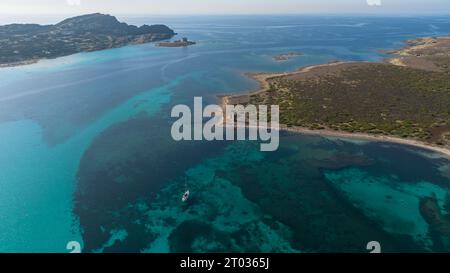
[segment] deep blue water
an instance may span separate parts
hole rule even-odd
[[[382,18],[315,16],[237,16],[207,17],[188,17],[121,18],[132,24],[163,23],[199,43],[189,48],[159,48],[149,44],[75,55],[41,62],[33,65],[0,70],[0,251],[64,252],[67,241],[76,240],[82,242],[85,251],[154,252],[199,251],[306,252],[365,251],[366,242],[378,240],[386,251],[450,251],[450,233],[423,216],[420,205],[428,197],[435,198],[444,223],[450,223],[450,201],[448,195],[450,183],[449,159],[423,150],[391,144],[344,140],[288,134],[282,134],[280,150],[273,153],[261,153],[257,142],[175,142],[170,138],[171,106],[181,103],[191,104],[194,96],[202,96],[209,102],[215,102],[217,94],[243,92],[257,87],[256,83],[244,76],[245,72],[268,72],[291,71],[303,66],[338,60],[359,60],[380,61],[384,56],[380,50],[400,47],[405,39],[427,36],[441,36],[450,34],[450,17]],[[274,62],[273,55],[299,50],[305,54],[284,63]],[[179,204],[186,182],[193,193],[188,204]]]

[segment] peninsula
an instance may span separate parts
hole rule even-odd
[[[408,41],[406,48],[390,52],[396,55],[382,63],[364,62],[335,62],[327,64],[307,67],[291,73],[271,74],[262,73],[249,75],[261,83],[261,89],[247,94],[231,95],[222,97],[222,104],[263,104],[280,106],[280,122],[284,130],[320,135],[389,141],[428,148],[450,155],[450,37],[441,37],[437,38],[424,38]]]
[[[120,47],[132,44],[139,44],[163,40],[172,38],[175,34],[173,30],[164,25],[144,25],[139,27],[120,22],[113,16],[96,13],[70,18],[54,25],[22,24],[13,24],[0,26],[0,67],[28,64],[36,62],[40,59],[50,59],[82,52],[94,51]]]

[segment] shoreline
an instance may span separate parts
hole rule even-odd
[[[450,158],[450,148],[433,144],[418,140],[386,135],[377,135],[366,133],[354,133],[329,129],[316,130],[300,127],[287,127],[286,125],[280,124],[280,131],[291,132],[306,135],[311,135],[325,137],[331,137],[380,142],[394,143],[423,149],[443,155]],[[266,92],[269,88],[269,80],[273,78],[279,77],[296,75],[306,73],[316,69],[324,68],[339,65],[343,65],[355,63],[371,63],[366,61],[338,61],[336,62],[307,66],[292,72],[272,73],[258,72],[260,73],[243,73],[245,76],[257,81],[259,85],[259,89],[246,91],[240,93],[230,94],[226,94],[218,96],[219,101],[219,105],[225,112],[225,106],[228,105],[233,98],[239,102],[240,99],[256,94]]]
[[[239,92],[241,93],[230,93],[218,95],[217,96],[219,100],[219,106],[227,105],[231,98],[244,97],[266,92],[268,91],[270,86],[268,80],[279,77],[301,74],[309,72],[314,69],[324,67],[329,67],[346,64],[359,63],[367,63],[363,61],[358,62],[354,61],[335,61],[327,63],[323,64],[319,64],[302,67],[294,71],[288,72],[270,73],[272,72],[244,72],[240,74],[246,77],[256,81],[258,83],[258,87],[255,89]]]
[[[148,41],[150,42],[136,43],[130,43],[122,46],[106,48],[92,51],[83,51],[71,53],[72,54],[63,55],[51,58],[47,58],[43,57],[41,58],[29,59],[21,61],[9,63],[0,63],[0,69],[12,68],[19,67],[27,66],[40,63],[42,61],[57,60],[63,58],[68,57],[79,54],[88,53],[100,52],[103,51],[116,49],[128,47],[132,46],[136,46],[150,44],[155,44],[159,41]]]
[[[334,61],[336,62],[331,62],[323,64],[312,65],[303,67],[291,72],[271,73],[262,72],[252,73],[244,73],[242,74],[252,79],[258,81],[259,85],[258,89],[244,94],[247,95],[251,95],[258,94],[264,92],[268,90],[270,86],[268,80],[279,77],[301,74],[309,72],[314,69],[325,67],[330,67],[344,64],[359,63],[363,63],[365,62],[345,61]],[[227,96],[233,96],[232,94]]]
[[[342,138],[380,142],[392,143],[415,147],[431,151],[442,154],[450,158],[450,149],[431,144],[417,140],[397,137],[385,135],[377,135],[365,133],[353,133],[342,131],[337,131],[328,129],[318,130],[314,130],[306,128],[298,127],[288,127],[284,125],[280,125],[280,131],[296,133],[305,135],[309,135],[325,137],[331,137]]]

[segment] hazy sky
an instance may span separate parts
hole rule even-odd
[[[20,15],[35,14],[77,14],[95,12],[115,14],[140,15],[149,14],[227,14],[302,13],[378,13],[382,14],[389,13],[450,13],[450,0],[325,0],[0,0],[0,14],[13,14]]]

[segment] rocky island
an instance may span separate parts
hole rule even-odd
[[[222,97],[222,104],[263,104],[280,106],[280,122],[285,130],[311,134],[389,141],[429,148],[450,155],[450,37],[440,37],[438,38],[424,38],[408,41],[406,47],[389,53],[396,55],[382,63],[366,62],[335,62],[327,64],[307,67],[291,73],[270,74],[264,73],[249,75],[261,83],[261,89],[247,94],[226,96]]]
[[[195,45],[197,43],[193,41],[189,41],[187,37],[186,39],[185,37],[180,40],[172,41],[161,42],[157,44],[159,45],[157,46],[166,47],[186,47],[191,45]]]
[[[303,55],[303,53],[299,52],[287,52],[289,53],[285,53],[277,55],[273,57],[273,60],[279,62],[284,62],[288,61],[292,59]]]
[[[13,24],[0,26],[0,66],[12,66],[32,63],[36,62],[40,59],[50,59],[82,52],[94,51],[125,46],[131,44],[139,44],[163,40],[172,38],[175,34],[173,30],[164,25],[144,25],[139,27],[120,22],[113,16],[96,13],[70,18],[54,25],[22,24]]]

